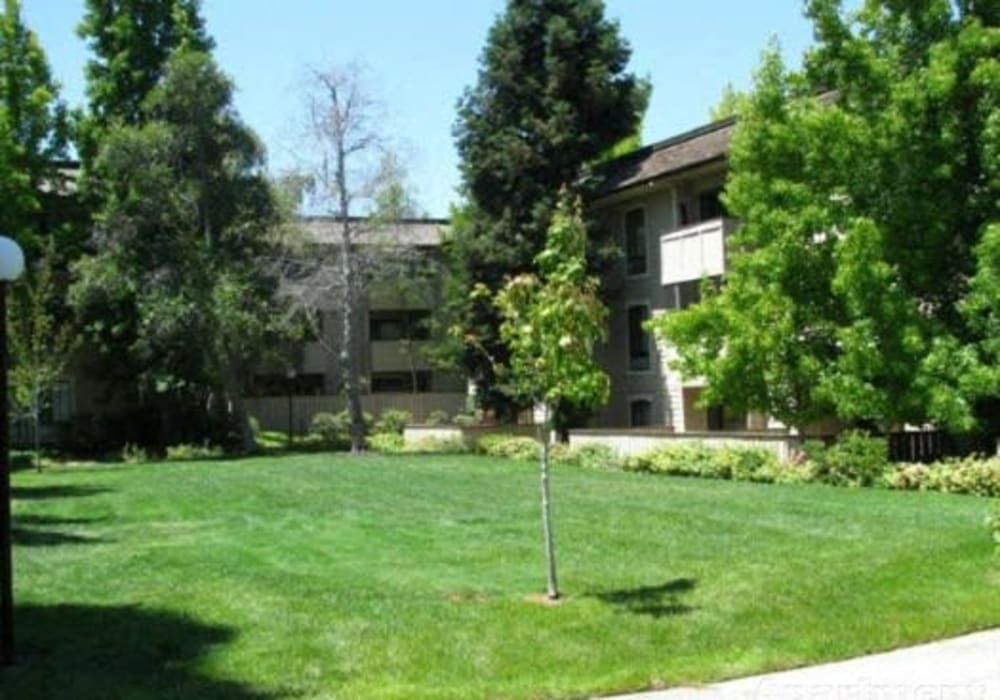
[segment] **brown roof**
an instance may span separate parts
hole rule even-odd
[[[441,244],[442,234],[449,222],[444,219],[407,219],[391,223],[375,228],[369,227],[366,221],[360,218],[351,218],[352,223],[356,226],[356,240],[361,243],[368,243],[382,245],[399,245],[423,247],[436,247]],[[335,217],[304,217],[301,221],[304,230],[316,243],[339,243],[340,230]]]
[[[605,178],[599,190],[599,196],[604,196],[707,163],[725,158],[736,119],[728,118],[642,148],[608,163],[603,169]]]

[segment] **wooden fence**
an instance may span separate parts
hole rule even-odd
[[[341,395],[321,396],[267,397],[246,399],[247,412],[258,420],[262,429],[269,430],[287,431],[290,424],[294,433],[306,433],[314,415],[323,412],[338,413],[346,408],[346,402]],[[464,408],[467,398],[465,393],[380,393],[361,395],[363,409],[376,416],[389,409],[410,411],[414,422],[423,422],[433,411],[443,411],[452,417]]]

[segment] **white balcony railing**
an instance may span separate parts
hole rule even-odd
[[[731,219],[720,218],[700,223],[666,233],[660,237],[660,253],[661,283],[665,285],[696,280],[706,276],[712,277],[722,275],[725,270],[725,239],[736,227],[736,222]]]

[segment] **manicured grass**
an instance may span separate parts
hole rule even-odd
[[[567,600],[552,608],[527,599],[545,588],[535,465],[467,456],[363,457],[306,455],[227,461],[97,468],[15,474],[16,563],[20,665],[0,673],[0,698],[525,698],[566,697],[712,680],[844,657],[1000,624],[1000,566],[982,522],[988,502],[970,497],[805,486],[781,487],[557,468],[553,484],[560,571]]]

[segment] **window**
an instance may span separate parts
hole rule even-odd
[[[374,372],[371,376],[371,393],[377,393],[426,393],[430,391],[431,383],[431,371],[419,371],[415,373],[407,372]],[[416,380],[416,388],[414,388],[414,380]]]
[[[718,187],[711,190],[704,191],[699,194],[699,215],[701,221],[707,221],[724,217],[726,213],[725,207],[721,199],[723,191],[723,187]]]
[[[634,209],[625,214],[625,236],[626,270],[628,275],[640,275],[647,273],[647,246],[645,228],[645,213],[643,209]]]
[[[430,315],[428,311],[413,311],[402,310],[398,311],[374,311],[370,313],[369,324],[369,336],[371,341],[428,340],[430,335],[429,324]]]
[[[649,318],[649,308],[644,305],[628,307],[628,337],[629,371],[646,371],[650,369],[650,340],[648,331],[644,328],[644,324]]]
[[[746,426],[746,415],[734,413],[731,409],[726,409],[724,406],[718,405],[707,408],[707,426],[709,431],[727,431],[731,432],[745,430]]]
[[[647,399],[634,400],[630,404],[630,427],[639,427],[650,426],[652,423],[652,403]]]
[[[701,301],[701,290],[702,280],[699,279],[665,285],[665,305],[667,309],[674,310],[685,309]],[[709,277],[710,282],[717,290],[721,285],[721,276]]]

